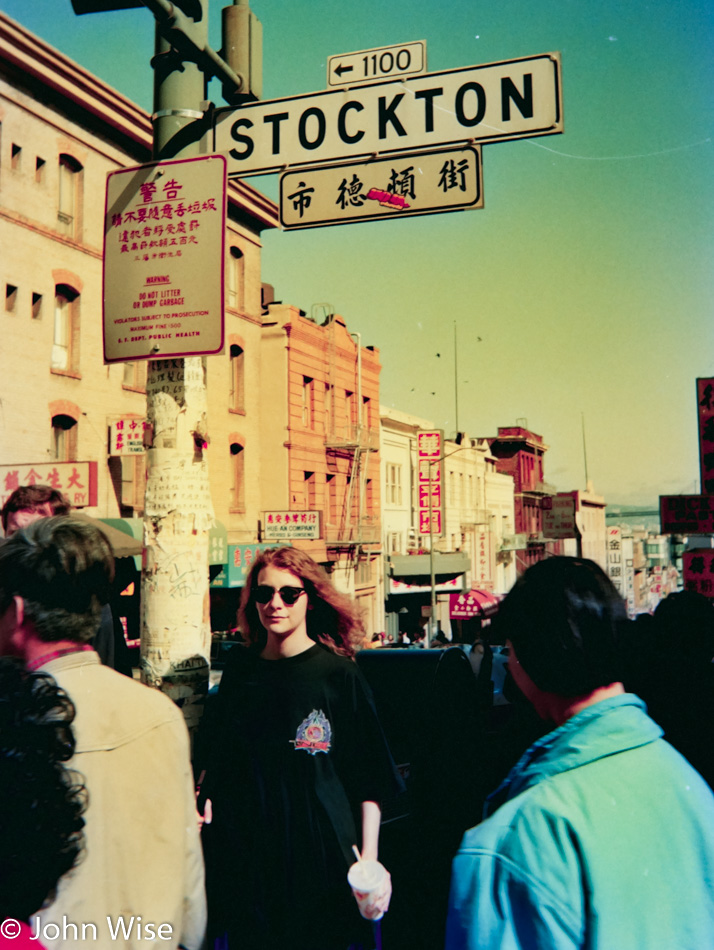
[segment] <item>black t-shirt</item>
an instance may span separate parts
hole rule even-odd
[[[236,936],[237,946],[284,946],[324,950],[349,943],[350,928],[358,929],[360,919],[345,877],[354,858],[351,845],[359,845],[359,803],[393,797],[400,783],[379,723],[368,687],[355,663],[317,644],[299,655],[279,660],[264,660],[256,653],[237,644],[231,651],[218,693],[218,726],[203,791],[213,804],[213,824],[206,829],[209,900],[214,918]]]

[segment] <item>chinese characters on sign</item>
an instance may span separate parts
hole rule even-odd
[[[699,593],[710,598],[714,598],[714,549],[706,548],[704,549],[691,549],[683,553],[683,581],[685,590]]]
[[[714,378],[697,379],[698,425],[700,460],[700,487],[702,492],[706,494],[714,494]]]
[[[223,299],[226,180],[225,161],[220,155],[164,162],[115,171],[108,176],[105,215],[104,266],[104,362],[214,353],[223,348]]]
[[[609,527],[607,530],[607,573],[612,582],[622,597],[626,595],[623,571],[622,552],[622,542],[621,529],[618,527]]]
[[[57,461],[31,464],[0,465],[0,505],[4,504],[13,491],[22,486],[47,485],[63,493],[74,507],[91,507],[97,505],[97,462],[62,462]]]
[[[140,418],[125,418],[117,421],[110,426],[110,433],[109,456],[117,456],[139,454],[144,452],[143,436],[147,424],[145,420]]]
[[[432,431],[422,430],[417,433],[417,477],[419,520],[419,533],[425,535],[431,534],[438,535],[442,533],[443,500],[442,495],[442,457],[443,433],[440,429]],[[432,520],[430,525],[430,513]]]
[[[714,533],[714,495],[679,495],[675,496],[660,496],[660,520],[662,533],[681,534],[685,535]]]
[[[551,507],[543,510],[543,532],[546,537],[553,539],[576,538],[578,534],[575,521],[575,501],[572,495],[559,494],[545,500],[551,502]]]
[[[321,535],[320,512],[314,511],[266,511],[263,516],[262,531],[263,540],[306,539],[319,539]]]
[[[223,568],[211,582],[211,587],[242,587],[254,560],[260,552],[271,546],[270,544],[258,544],[231,544],[227,546],[227,561]]]
[[[288,229],[303,228],[465,209],[483,207],[480,147],[465,147],[416,154],[396,155],[383,159],[287,172],[280,179],[281,226]]]

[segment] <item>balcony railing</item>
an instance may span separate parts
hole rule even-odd
[[[372,451],[377,451],[379,447],[379,432],[375,429],[371,429],[365,426],[346,425],[335,427],[333,431],[327,433],[325,437],[325,443],[328,448],[341,449],[349,449],[360,448]]]

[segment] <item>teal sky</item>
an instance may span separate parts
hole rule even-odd
[[[275,98],[325,89],[327,56],[413,40],[426,40],[429,72],[554,51],[562,54],[565,131],[562,135],[486,145],[483,149],[485,209],[476,211],[264,235],[263,279],[275,286],[276,298],[310,312],[313,304],[327,302],[382,355],[382,403],[431,419],[452,434],[455,429],[454,336],[458,341],[458,427],[472,435],[489,435],[521,418],[549,444],[545,477],[562,491],[585,486],[581,418],[585,421],[589,478],[610,503],[654,503],[659,494],[699,491],[695,377],[714,375],[714,0],[504,0],[494,5],[455,0],[385,4],[383,0],[252,0],[264,31],[264,98]],[[75,18],[69,0],[0,0],[0,9],[150,111],[153,17],[144,9]],[[220,2],[210,0],[211,44],[220,49]],[[250,183],[277,199],[277,178],[254,177]],[[210,96],[220,106],[220,88],[213,82]]]

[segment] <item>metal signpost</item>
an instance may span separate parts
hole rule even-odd
[[[371,81],[377,81],[389,78],[402,78],[409,75],[422,74],[426,72],[426,41],[413,42],[330,56],[328,60],[327,73],[328,87],[353,85]]]
[[[286,229],[305,228],[364,221],[483,207],[483,193],[481,183],[481,154],[479,146],[403,154],[367,162],[341,163],[325,167],[303,168],[283,174],[280,179],[281,225]]]
[[[525,58],[370,84],[269,101],[250,102],[237,108],[215,110],[214,152],[227,156],[229,176],[244,176],[282,171],[292,165],[308,165],[467,142],[496,142],[563,132],[560,57],[553,52]]]

